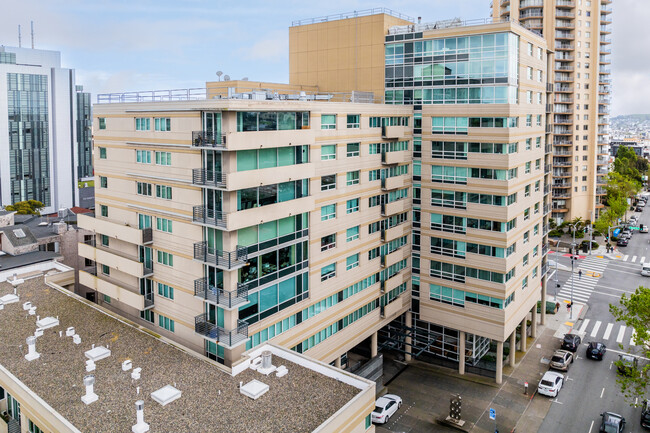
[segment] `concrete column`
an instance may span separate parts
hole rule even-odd
[[[547,285],[546,276],[545,276],[543,277],[542,278],[542,283],[541,304],[541,314],[540,323],[543,327],[545,325],[546,317],[546,303],[547,289]]]
[[[516,329],[511,333],[510,337],[510,341],[509,362],[510,367],[514,367],[516,363]]]
[[[522,352],[526,352],[527,348],[527,342],[526,344],[527,334],[527,314],[526,314],[521,323],[521,334],[520,345],[520,349]]]
[[[459,331],[459,343],[458,347],[459,353],[459,374],[463,375],[464,373],[465,375],[465,332],[461,331]]]
[[[371,358],[374,358],[376,355],[377,357],[377,345],[378,347],[377,339],[378,335],[377,332],[374,332],[371,336]]]
[[[412,346],[411,348],[412,341],[412,337],[410,335],[405,338],[405,361],[409,363],[412,359]],[[410,310],[405,313],[405,326],[408,328],[412,328],[412,314]],[[411,332],[410,330],[406,332]]]
[[[536,339],[537,329],[537,305],[535,305],[531,311],[531,336]]]
[[[497,342],[496,365],[496,379],[495,379],[497,384],[501,384],[503,380],[503,342],[499,341]]]
[[[340,369],[341,367],[341,355],[337,356],[337,357],[335,361],[335,367]]]

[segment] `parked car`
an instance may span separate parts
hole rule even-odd
[[[620,433],[624,431],[626,420],[620,415],[615,413],[609,412],[605,412],[600,414],[602,418],[601,426],[600,427],[599,432],[610,433]]]
[[[581,342],[580,336],[573,334],[565,334],[565,335],[561,344],[561,349],[567,350],[572,352],[576,352]]]
[[[645,400],[642,402],[641,409],[642,409],[641,414],[641,426],[645,428],[646,429],[650,429],[650,406],[649,401]]]
[[[648,225],[642,224],[639,225],[640,233],[647,233],[649,232],[649,228]]]
[[[560,373],[552,371],[547,371],[544,375],[540,381],[538,385],[538,394],[545,395],[551,397],[557,397],[558,394],[563,384],[564,380],[564,376]]]
[[[621,237],[626,237],[631,238],[632,234],[633,236],[633,231],[630,229],[625,229],[622,233]]]
[[[617,241],[617,246],[628,246],[629,241],[627,240],[629,239],[621,238]]]
[[[566,350],[556,350],[553,355],[550,362],[550,368],[558,370],[568,371],[569,366],[574,360],[573,354]]]
[[[372,422],[375,423],[383,424],[387,423],[392,415],[398,410],[402,403],[402,400],[399,396],[391,394],[387,394],[376,400],[375,407],[371,415]]]
[[[646,201],[643,200],[639,202],[638,205],[642,207],[644,207],[646,205]]]
[[[632,355],[626,354],[619,354],[619,362],[617,366],[618,372],[623,375],[631,375],[638,366],[638,358]]]
[[[641,212],[643,211],[643,207],[637,205],[635,209],[635,212]]]
[[[599,342],[590,342],[587,348],[586,353],[586,357],[593,359],[602,360],[606,351],[606,346]]]

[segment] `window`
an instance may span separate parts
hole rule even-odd
[[[372,128],[381,127],[381,117],[370,117],[369,120],[369,127]]]
[[[534,269],[533,267],[532,276],[534,278],[536,278],[538,273],[538,269],[537,265]]]
[[[541,159],[537,159],[535,162],[535,168],[536,170],[540,170],[541,168]]]
[[[359,226],[357,226],[347,229],[346,234],[346,242],[349,242],[355,240],[359,238]]]
[[[537,214],[539,213],[540,209],[540,203],[535,203],[534,208],[534,213]]]
[[[103,188],[107,188],[107,177],[103,176],[99,176],[100,180],[100,187]]]
[[[525,165],[525,174],[530,174],[531,170],[531,162],[526,162]]]
[[[358,253],[353,255],[346,258],[346,270],[349,270],[355,268],[359,266],[359,255]]]
[[[158,217],[156,219],[156,226],[157,230],[170,233],[172,232],[172,220],[164,218]]]
[[[151,196],[152,194],[152,184],[148,183],[140,182],[136,182],[137,188],[137,193],[138,195]]]
[[[365,429],[368,430],[372,424],[371,415],[370,413],[365,419]]]
[[[321,146],[321,160],[332,160],[336,159],[336,145],[325,145]]]
[[[347,146],[347,151],[346,156],[349,157],[354,157],[359,156],[360,147],[360,143],[348,143]]]
[[[151,129],[150,126],[150,118],[137,118],[135,119],[136,131],[148,131]]]
[[[536,71],[537,73],[537,80],[538,82],[542,82],[543,81],[542,74],[542,70],[538,70]]]
[[[100,159],[107,159],[107,155],[106,148],[102,147],[99,147],[99,155]]]
[[[332,114],[325,114],[321,115],[321,129],[336,129],[336,115]]]
[[[525,254],[527,255],[524,255],[523,260],[523,266],[527,266],[529,262],[529,254]]]
[[[532,141],[532,140],[533,139],[530,138],[526,139],[525,151],[526,150],[531,150],[532,146],[531,147]]]
[[[525,244],[529,241],[530,233],[531,232],[527,231],[524,234],[523,239],[523,243]]]
[[[327,175],[321,177],[321,191],[331,190],[336,188],[336,175]]]
[[[539,224],[536,224],[533,229],[533,235],[538,235],[539,231]]]
[[[146,164],[150,164],[151,162],[151,151],[145,150],[136,150],[136,162],[139,163]]]
[[[171,129],[171,119],[169,118],[154,118],[155,130],[156,131],[170,131]]]
[[[359,128],[360,120],[360,115],[356,114],[357,115],[352,115],[348,114],[347,117],[347,128]]]
[[[525,186],[524,197],[529,197],[530,195],[530,185],[527,185]]]
[[[105,130],[106,128],[106,119],[104,118],[98,118],[99,124],[99,129],[101,130]]]
[[[531,127],[532,125],[532,115],[528,114],[527,116],[526,114],[526,125],[527,127]],[[531,100],[532,102],[532,98],[531,96]]]
[[[100,234],[101,244],[103,246],[108,247],[109,245],[109,237],[106,235],[102,234],[101,236]]]
[[[110,276],[110,267],[107,265],[103,264],[101,265],[102,273],[103,274],[108,276],[109,274]]]
[[[347,214],[357,212],[359,211],[359,198],[355,198],[357,199],[352,199],[347,201],[346,206],[346,212]]]
[[[169,266],[173,266],[173,255],[169,253],[161,251],[157,251],[157,262],[164,265]]]
[[[158,290],[158,295],[173,300],[174,298],[174,288],[165,284],[159,282],[158,284],[157,282]]]
[[[542,115],[537,115],[536,118],[536,126],[542,126]],[[541,94],[538,94],[538,104],[541,104]]]
[[[321,269],[321,281],[324,281],[328,279],[332,278],[336,276],[336,263],[332,263],[332,264],[325,266]]]
[[[170,200],[172,199],[172,187],[161,185],[156,185],[156,197],[165,199]]]
[[[527,67],[527,79],[532,80],[533,78],[533,68],[531,67]]]
[[[526,94],[526,99],[528,104],[532,104],[533,100],[533,92],[531,91],[527,91]],[[529,126],[531,125],[526,125]]]
[[[40,429],[37,425],[32,422],[34,421],[29,420],[28,427],[28,429],[29,433],[44,433],[42,429]]]
[[[108,217],[108,207],[105,205],[100,205],[100,210],[102,218],[103,217]]]
[[[171,166],[171,152],[162,152],[156,151],[155,154],[155,160],[157,165]]]
[[[530,219],[530,208],[526,208],[524,211],[524,221],[525,221],[529,219]]]
[[[533,257],[536,257],[538,255],[539,247],[537,246],[536,245],[533,249]]]
[[[526,276],[522,281],[522,290],[527,288],[528,286],[528,276]]]
[[[159,314],[158,315],[158,325],[168,331],[173,332],[174,332],[174,320],[168,318]]]
[[[468,130],[468,117],[432,117],[432,133],[437,134],[467,134]]]
[[[359,180],[360,172],[358,171],[353,171],[351,172],[347,172],[346,177],[346,185],[349,186],[359,184]]]
[[[104,302],[109,304],[111,303],[111,299],[110,296],[104,294],[103,296],[103,300]]]
[[[538,47],[537,50],[537,55],[538,59],[542,60],[543,58],[543,52],[542,48]]]
[[[321,238],[321,252],[326,251],[328,250],[336,247],[336,234],[331,234]]]
[[[529,56],[533,56],[533,47],[532,43],[527,43],[527,52]]]
[[[334,219],[336,216],[336,204],[330,204],[332,205],[327,205],[322,207],[321,210],[321,221],[325,221],[330,219]]]

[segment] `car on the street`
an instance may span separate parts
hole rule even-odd
[[[579,335],[567,333],[564,336],[563,340],[561,344],[561,349],[567,350],[571,352],[576,352],[576,351],[581,343],[581,339]]]
[[[622,232],[622,236],[625,237],[631,238],[632,234],[633,236],[633,231],[630,229],[626,229]]]
[[[648,225],[644,224],[640,224],[639,227],[640,234],[641,233],[647,233],[649,232],[649,228]]]
[[[601,424],[599,432],[604,433],[620,433],[624,431],[625,423],[626,423],[625,418],[618,414],[611,412],[605,412],[600,414],[602,418]]]
[[[641,273],[642,276],[650,276],[650,263],[646,263],[648,262],[642,264],[642,268]]]
[[[644,207],[646,205],[646,201],[642,200],[638,203],[639,206]]]
[[[393,394],[387,394],[376,400],[375,407],[371,415],[372,423],[383,424],[387,423],[392,415],[398,410],[402,403],[402,399],[398,396]]]
[[[626,354],[619,354],[619,360],[617,364],[617,370],[619,374],[625,375],[629,375],[633,374],[634,370],[636,370],[638,366],[638,358],[632,355]]]
[[[629,241],[627,240],[629,239],[621,238],[617,241],[617,246],[628,246]]]
[[[650,430],[650,404],[647,400],[643,400],[641,407],[641,415],[640,420],[641,426],[645,428]]]
[[[551,397],[557,397],[558,394],[564,382],[564,376],[560,373],[552,371],[547,371],[544,375],[540,381],[538,385],[538,394],[545,395]]]
[[[567,371],[570,365],[574,360],[573,354],[566,350],[556,350],[553,355],[550,362],[550,368],[558,370]]]
[[[589,342],[586,352],[586,357],[591,359],[602,360],[606,352],[606,346],[599,342]]]

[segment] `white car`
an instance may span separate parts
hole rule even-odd
[[[557,397],[558,394],[563,384],[564,380],[564,375],[557,372],[551,371],[547,371],[542,378],[539,383],[538,388],[538,393],[544,395],[551,397]]]
[[[392,415],[398,410],[402,403],[402,400],[399,396],[391,394],[387,394],[376,400],[375,408],[371,414],[372,422],[374,423],[383,424],[387,423]]]

